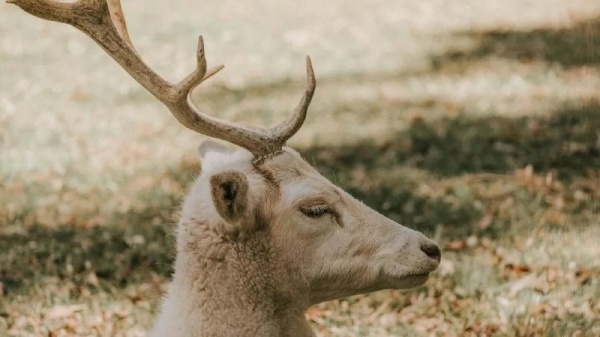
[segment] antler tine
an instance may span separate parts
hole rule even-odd
[[[133,45],[129,36],[125,18],[122,9],[121,5],[120,0],[107,0],[107,5],[109,10],[110,16],[114,26],[122,40],[134,51],[136,50]]]
[[[180,97],[189,95],[194,88],[201,83],[211,77],[224,68],[224,66],[220,65],[211,69],[207,71],[207,65],[205,56],[204,51],[204,46],[203,37],[199,36],[198,40],[197,55],[197,65],[195,70],[180,82],[177,86],[177,96]]]
[[[304,122],[306,117],[307,111],[313,96],[316,88],[316,81],[310,57],[307,54],[306,59],[307,85],[304,94],[295,109],[291,117],[287,120],[281,123],[272,129],[272,133],[276,135],[276,139],[280,142],[283,147],[286,141],[290,138],[300,129]]]
[[[221,70],[223,65],[207,70],[202,36],[198,38],[197,61],[196,69],[177,84],[172,84],[165,80],[144,63],[134,48],[128,33],[124,14],[119,0],[80,0],[70,3],[65,3],[49,0],[6,0],[7,3],[13,3],[32,15],[48,20],[67,23],[79,29],[95,41],[126,71],[140,84],[164,104],[178,121],[191,130],[212,137],[219,138],[245,148],[254,154],[257,163],[275,153],[279,153],[287,140],[298,131],[305,119],[307,110],[315,90],[316,83],[310,59],[307,56],[307,69],[308,83],[306,91],[291,118],[271,129],[264,129],[228,122],[200,113],[191,100],[191,93],[195,87]]]

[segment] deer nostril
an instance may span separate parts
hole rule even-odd
[[[441,259],[441,252],[437,244],[436,244],[432,242],[427,242],[429,243],[423,243],[420,248],[427,256],[436,261],[439,263]]]

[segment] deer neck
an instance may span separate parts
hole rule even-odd
[[[260,336],[273,337],[277,336],[304,337],[314,336],[305,318],[304,312],[308,305],[308,296],[302,296],[301,292],[293,286],[292,274],[275,259],[269,244],[268,233],[260,232],[240,242],[233,242],[217,237],[209,230],[201,230],[197,237],[189,230],[179,237],[187,242],[179,242],[173,285],[173,291],[181,292],[179,298],[187,298],[189,312],[194,312],[197,316],[188,318],[199,323],[191,336]]]

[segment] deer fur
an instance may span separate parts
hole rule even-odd
[[[337,298],[389,288],[408,288],[422,284],[439,263],[439,251],[436,245],[422,234],[397,224],[364,205],[327,180],[290,148],[258,167],[252,164],[252,155],[244,150],[233,151],[211,143],[201,147],[202,171],[185,199],[177,229],[177,253],[173,277],[151,337],[272,336],[306,337],[314,335],[305,319],[304,312],[310,305]],[[329,212],[317,217],[309,217],[302,212],[303,207],[320,206],[329,208]]]

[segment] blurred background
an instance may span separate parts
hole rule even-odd
[[[600,326],[600,2],[587,0],[504,0],[304,1],[295,3],[276,1],[160,1],[124,0],[123,5],[133,43],[147,63],[166,78],[175,82],[193,70],[197,35],[203,34],[209,65],[226,64],[225,70],[196,90],[195,101],[206,112],[224,119],[270,127],[291,113],[304,87],[304,55],[311,54],[319,84],[306,122],[290,143],[326,176],[385,215],[436,238],[443,248],[443,263],[425,286],[407,292],[387,291],[320,304],[306,314],[319,336],[599,336]],[[9,4],[1,4],[0,21],[0,336],[144,336],[152,321],[169,274],[173,253],[173,230],[180,201],[200,168],[195,148],[205,138],[183,128],[160,103],[137,84],[91,40],[70,26],[42,21]]]

